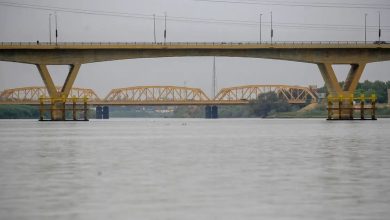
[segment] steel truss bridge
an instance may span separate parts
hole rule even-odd
[[[256,100],[259,95],[270,92],[275,92],[279,98],[285,99],[289,104],[304,104],[310,102],[317,102],[317,96],[316,92],[307,87],[283,85],[247,85],[243,86],[226,88],[221,89],[214,99],[210,99],[201,89],[197,88],[170,86],[140,86],[114,89],[103,99],[99,98],[97,94],[92,89],[78,88],[71,88],[69,97],[81,98],[88,97],[88,104],[97,105],[188,105],[240,105],[247,104],[252,100]],[[46,87],[24,87],[20,88],[8,89],[0,93],[0,104],[18,104],[39,105],[41,97],[50,97]],[[57,91],[61,91],[61,87],[57,87]]]

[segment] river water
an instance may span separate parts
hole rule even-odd
[[[0,219],[118,219],[157,220],[240,219],[390,219],[390,120],[383,119],[376,121],[327,121],[323,119],[279,119],[220,119],[216,120],[194,119],[117,119],[104,121],[47,123],[34,120],[0,120]]]

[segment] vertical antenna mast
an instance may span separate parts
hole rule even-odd
[[[212,86],[212,93],[214,99],[216,95],[216,62],[215,62],[216,60],[214,55],[213,60],[213,71]]]

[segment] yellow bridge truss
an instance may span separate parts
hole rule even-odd
[[[50,97],[46,88],[47,87],[24,87],[20,88],[9,89],[4,91],[0,93],[0,104],[38,104],[41,97],[46,97],[46,98]],[[76,88],[72,88],[70,91],[69,97],[74,97],[79,99],[87,97],[89,101],[100,101],[100,100],[96,93],[92,89]],[[55,87],[59,93],[61,91],[61,87]]]
[[[225,88],[221,89],[215,98],[216,101],[220,101],[241,100],[245,101],[250,100],[256,100],[259,95],[270,92],[275,92],[279,98],[284,98],[288,103],[293,104],[305,104],[310,96],[311,102],[317,102],[317,97],[314,91],[306,87],[295,86],[283,85],[246,85],[244,86]]]
[[[191,102],[195,102],[210,101],[206,94],[199,88],[180,87],[174,86],[138,86],[136,87],[130,87],[124,88],[114,89],[105,97],[104,101],[108,102],[113,103],[117,102],[126,104],[127,103],[151,104],[155,103],[168,104],[185,102],[187,103]]]
[[[248,104],[250,100],[256,100],[260,94],[271,92],[275,92],[280,98],[284,98],[291,104],[301,104],[306,103],[310,98],[311,102],[317,102],[317,96],[313,91],[306,87],[282,85],[247,85],[238,87],[222,88],[214,99],[210,99],[201,89],[197,88],[170,86],[140,86],[114,89],[102,100],[98,97],[94,91],[90,89],[76,88],[71,89],[69,97],[82,98],[87,97],[90,104],[97,105],[227,105]],[[25,87],[6,90],[0,93],[0,104],[39,104],[39,97],[49,97],[46,87]],[[60,86],[56,90],[61,91]]]

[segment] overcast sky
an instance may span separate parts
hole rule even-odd
[[[378,40],[378,11],[381,11],[382,40],[390,41],[390,2],[386,0],[370,1],[359,1],[345,0],[339,1],[315,0],[284,1],[248,0],[244,1],[234,0],[216,2],[210,1],[180,0],[68,0],[64,1],[42,0],[0,0],[0,42],[38,41],[44,42],[49,41],[49,14],[57,10],[59,37],[59,42],[153,42],[153,13],[157,16],[156,29],[158,41],[163,41],[164,22],[163,18],[164,12],[168,14],[167,41],[196,41],[200,42],[209,41],[222,42],[259,41],[259,14],[262,13],[262,41],[270,41],[270,12],[273,12],[274,34],[274,41],[364,41],[364,14],[367,13],[367,41]],[[212,57],[177,58],[138,59],[96,63],[83,65],[74,86],[94,89],[102,98],[113,88],[143,85],[182,85],[201,88],[207,93],[211,94],[212,64]],[[217,57],[217,80],[218,88],[248,84],[266,84],[315,85],[322,86],[324,82],[316,65],[285,61],[245,58],[229,58]],[[0,62],[0,90],[17,87],[44,85],[34,65]],[[361,80],[390,80],[390,62],[368,64]],[[57,66],[50,66],[56,84],[61,84],[69,67]],[[336,67],[340,81],[344,79],[348,70],[345,65]]]

